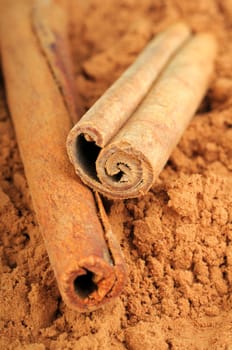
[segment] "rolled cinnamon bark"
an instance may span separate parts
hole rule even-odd
[[[54,74],[66,60],[62,60],[60,54],[56,62],[52,57],[47,57],[49,49],[52,56],[56,53],[56,41],[41,40],[41,32],[37,32],[39,22],[43,20],[39,13],[33,14],[30,0],[2,0],[0,4],[0,36],[3,70],[6,86],[8,103],[15,129],[18,143],[38,222],[57,281],[63,299],[67,305],[80,311],[87,311],[95,309],[118,295],[121,291],[125,282],[126,272],[125,266],[120,248],[112,232],[99,197],[94,198],[92,192],[81,183],[76,177],[66,154],[65,141],[68,133],[72,125],[67,107],[69,101],[61,91],[62,79],[66,76],[63,69],[58,83]],[[49,25],[44,22],[40,28],[44,28]],[[48,48],[44,48],[44,42],[48,43]],[[46,33],[52,30],[47,28]]]
[[[73,73],[73,70],[67,35],[68,30],[67,26],[68,26],[66,15],[59,6],[53,6],[51,12],[50,9],[52,0],[45,2],[42,0],[33,0],[32,17],[32,28],[39,42],[40,47],[45,56],[54,79],[63,97],[65,105],[74,124],[78,121],[78,116],[83,114],[83,110],[80,106],[79,97],[76,91]]]
[[[205,93],[212,73],[216,50],[216,42],[210,34],[201,34],[190,37],[172,59],[152,86],[145,98],[141,101],[140,91],[141,85],[149,76],[153,64],[154,79],[156,78],[161,69],[180,44],[183,43],[184,35],[175,37],[177,41],[175,46],[170,46],[173,40],[172,31],[180,30],[179,35],[184,28],[179,25],[173,27],[159,36],[155,52],[151,50],[156,40],[148,46],[139,58],[109,90],[96,103],[74,127],[69,134],[67,141],[67,148],[70,159],[74,166],[77,173],[86,184],[110,198],[127,198],[141,196],[149,190],[164,166],[172,151],[192,117]],[[125,117],[123,122],[118,123],[118,115]],[[165,50],[166,45],[170,51],[168,56]],[[129,110],[131,114],[129,119]]]

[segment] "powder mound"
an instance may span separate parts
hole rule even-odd
[[[128,348],[128,349],[133,350],[148,350],[152,349],[167,350],[169,349],[168,343],[165,341],[165,337],[164,333],[157,324],[146,322],[139,322],[136,326],[127,328],[125,335],[126,344]],[[146,337],[144,337],[144,334],[146,334]]]
[[[182,175],[177,179],[171,181],[162,187],[156,186],[152,192],[141,200],[128,200],[126,204],[128,232],[132,246],[131,255],[134,261],[134,267],[130,264],[130,282],[127,288],[128,301],[127,306],[131,314],[130,319],[132,323],[146,319],[148,314],[157,315],[166,315],[174,318],[182,316],[196,318],[203,315],[214,316],[218,315],[221,309],[229,310],[232,305],[231,291],[232,287],[232,267],[231,263],[232,249],[232,233],[229,221],[229,213],[231,213],[231,188],[225,178],[212,175],[207,177],[200,175]],[[141,292],[143,296],[142,299],[136,298]]]

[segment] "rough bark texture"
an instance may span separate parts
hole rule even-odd
[[[207,33],[190,37],[190,32],[184,24],[176,24],[162,33],[149,44],[132,65],[119,79],[90,109],[73,128],[69,134],[67,141],[67,147],[70,159],[74,166],[77,173],[86,184],[110,198],[123,199],[144,195],[152,186],[169,158],[171,153],[198,107],[206,91],[213,72],[216,49],[216,43],[213,37]]]
[[[70,307],[83,311],[95,309],[119,294],[124,284],[125,270],[119,246],[116,242],[109,225],[106,231],[99,217],[93,194],[75,176],[66,154],[65,141],[72,124],[69,114],[64,102],[66,98],[59,89],[60,85],[56,84],[53,74],[35,33],[33,28],[32,5],[26,0],[1,2],[1,28],[0,37],[4,76],[6,85],[8,105],[11,113],[30,191],[34,207],[51,263],[55,273],[61,294],[64,300]],[[47,44],[55,48],[52,41],[48,40]],[[37,19],[37,25],[41,17],[38,13]],[[57,61],[57,71],[61,61]],[[97,201],[101,207],[101,200]],[[51,66],[54,62],[49,60]],[[9,23],[15,24],[9,27]]]

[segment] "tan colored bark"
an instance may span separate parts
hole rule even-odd
[[[71,90],[69,83],[65,84],[66,71],[61,69],[60,63],[66,64],[67,60],[62,55],[63,40],[61,32],[58,46],[56,46],[57,39],[55,35],[48,39],[41,37],[43,30],[51,34],[52,30],[41,15],[35,8],[32,12],[31,2],[27,0],[2,0],[0,6],[1,18],[0,23],[0,35],[2,62],[7,94],[8,103],[14,125],[18,143],[38,222],[58,284],[62,296],[67,305],[80,311],[87,311],[92,310],[102,305],[118,295],[122,290],[125,280],[126,272],[120,248],[112,232],[99,197],[95,201],[91,191],[82,184],[76,177],[66,154],[65,141],[72,124],[70,117],[70,102],[69,98]],[[61,19],[60,28],[64,28]],[[41,20],[42,26],[38,29]]]
[[[74,127],[69,134],[67,141],[67,147],[70,159],[74,166],[77,173],[86,184],[110,198],[127,198],[141,196],[148,191],[163,168],[171,153],[194,114],[206,91],[212,74],[216,50],[216,44],[214,38],[209,34],[201,34],[191,37],[184,24],[177,24],[158,36],[148,45],[135,62],[111,88],[107,91]],[[147,91],[150,86],[153,81],[152,87]]]

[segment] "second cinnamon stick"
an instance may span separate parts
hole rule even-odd
[[[216,43],[213,36],[209,34],[200,34],[195,36],[191,35],[183,45],[183,40],[178,52],[173,56],[162,72],[159,60],[163,63],[167,53],[163,50],[151,53],[157,58],[160,75],[139,105],[134,104],[134,110],[125,120],[123,125],[118,125],[118,118],[114,113],[118,106],[120,112],[122,101],[130,106],[134,98],[129,92],[125,96],[122,89],[118,89],[114,99],[111,88],[100,99],[75,126],[69,134],[67,141],[67,148],[70,159],[74,166],[77,173],[86,184],[110,198],[124,198],[137,197],[146,193],[151,187],[167,161],[172,151],[195,112],[201,101],[207,89],[213,70],[216,53]],[[140,81],[145,81],[151,69],[147,61],[147,51],[150,46],[140,56],[140,61],[144,56],[144,66],[140,76]],[[177,28],[173,26],[164,36],[159,37],[158,47],[162,47],[166,40],[172,42],[173,38],[170,33]],[[126,86],[133,80],[133,76],[127,80],[127,70],[124,76]],[[141,68],[137,61],[132,66],[135,72]],[[109,122],[110,128],[108,133],[105,132]],[[139,83],[132,90],[140,89]],[[111,96],[112,106],[107,96]],[[112,109],[113,115],[109,116]]]

